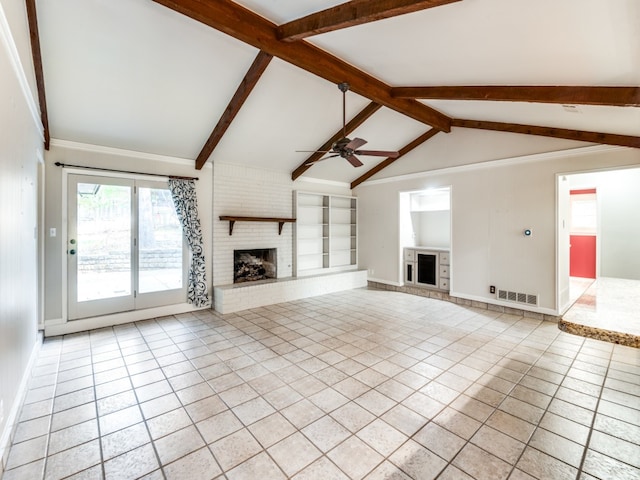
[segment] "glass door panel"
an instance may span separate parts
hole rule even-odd
[[[143,186],[138,188],[138,210],[139,218],[138,225],[139,285],[138,292],[141,294],[169,290],[182,289],[184,283],[183,264],[183,237],[182,228],[178,219],[170,192],[167,188],[155,188]]]
[[[69,319],[83,318],[102,314],[132,310],[134,306],[134,292],[133,285],[134,263],[132,235],[132,194],[133,182],[128,180],[76,175],[69,175],[68,202],[68,231],[67,246],[68,268],[68,299]]]

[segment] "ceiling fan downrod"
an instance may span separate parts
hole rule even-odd
[[[343,138],[346,138],[346,93],[350,88],[350,84],[347,82],[343,82],[338,84],[338,87],[343,94],[343,110],[342,108],[343,116]]]

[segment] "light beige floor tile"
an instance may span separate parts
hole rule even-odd
[[[299,429],[300,429],[311,423],[324,415],[322,411],[307,399],[302,400],[279,411],[294,425]]]
[[[511,470],[511,465],[472,444],[467,444],[455,458],[453,464],[473,477],[478,478],[489,478],[497,480],[502,480],[507,478]]]
[[[237,417],[247,426],[270,415],[275,412],[272,406],[265,400],[261,397],[258,397],[235,407],[232,410]]]
[[[322,457],[304,469],[293,477],[293,480],[316,480],[320,479],[325,480],[348,480],[350,479],[329,460],[325,457]]]
[[[557,398],[554,398],[549,405],[548,411],[557,415],[588,427],[591,425],[593,419],[594,411],[578,406]],[[602,400],[599,405],[600,408],[606,408]],[[623,411],[616,406],[614,411]]]
[[[384,457],[378,453],[359,438],[352,436],[329,452],[328,457],[344,472],[351,478],[359,479],[365,476],[384,460]]]
[[[431,422],[419,431],[412,439],[417,442],[447,461],[451,461],[462,448],[465,444],[465,440],[433,422]]]
[[[100,417],[116,411],[136,405],[138,402],[133,390],[129,390],[124,392],[98,400],[96,403],[98,414]]]
[[[52,455],[61,451],[71,448],[99,437],[98,426],[98,422],[94,419],[52,433],[49,440],[48,455]]]
[[[275,413],[249,426],[249,429],[256,439],[261,443],[264,448],[267,448],[292,434],[296,432],[296,428],[279,413]]]
[[[598,431],[594,431],[589,442],[589,449],[600,453],[617,460],[623,461],[637,468],[640,468],[640,445],[632,443]]]
[[[450,463],[443,471],[438,478],[438,480],[475,480],[475,479]]]
[[[534,433],[529,442],[529,446],[533,447],[564,462],[577,468],[579,467],[581,462],[584,451],[584,447],[565,438],[541,428],[538,428]]]
[[[517,399],[508,395],[499,407],[499,410],[506,412],[514,416],[533,424],[538,423],[542,417],[544,413],[543,409]]]
[[[478,430],[481,425],[481,423],[474,419],[463,414],[454,409],[447,407],[433,419],[435,423],[463,438],[468,439]]]
[[[222,472],[210,450],[206,446],[173,462],[163,467],[167,480],[180,480],[184,479],[195,480],[209,480],[215,478],[222,473]]]
[[[231,408],[246,402],[259,396],[258,393],[247,384],[243,383],[232,387],[221,392],[214,384],[214,388],[219,391],[220,398]]]
[[[640,445],[640,426],[639,426],[596,413],[594,428],[599,431],[622,439],[637,445]],[[640,421],[640,411],[638,417]]]
[[[219,413],[227,409],[227,407],[217,395],[214,395],[187,405],[185,409],[195,424],[203,420]]]
[[[356,432],[375,419],[375,416],[354,402],[351,402],[341,407],[330,414],[337,421],[354,434]]]
[[[241,429],[243,425],[231,411],[225,411],[208,418],[198,423],[197,427],[200,432],[207,443],[210,444],[218,440],[223,437]]]
[[[487,425],[520,441],[526,443],[529,439],[535,429],[534,425],[524,421],[509,414],[498,410],[488,419],[486,423]]]
[[[485,425],[480,428],[472,438],[470,442],[510,464],[514,465],[520,456],[526,445],[513,438],[490,427]]]
[[[312,441],[316,447],[325,453],[349,437],[352,434],[345,428],[329,416],[325,416],[312,423],[301,430],[304,435]]]
[[[332,388],[324,388],[324,389],[310,396],[308,399],[326,413],[328,413],[349,402],[349,399]]]
[[[524,472],[531,475],[536,478],[570,479],[576,478],[577,473],[577,469],[559,460],[531,447],[527,447],[516,466]]]
[[[20,466],[10,470],[5,470],[3,476],[2,475],[3,480],[18,480],[31,479],[35,480],[43,478],[45,463],[44,458],[39,460]]]
[[[399,468],[387,461],[385,461],[375,469],[371,473],[365,477],[365,480],[410,480],[412,479],[399,469]]]
[[[408,436],[411,436],[426,425],[430,421],[401,404],[398,404],[385,413],[381,418],[386,422],[401,432]]]
[[[46,434],[20,443],[14,444],[10,450],[7,461],[6,466],[7,469],[12,469],[45,457],[48,439]]]
[[[188,426],[188,427],[165,436],[154,441],[158,456],[162,465],[166,465],[182,457],[199,449],[206,445],[195,426]]]
[[[182,406],[178,398],[173,392],[140,404],[140,408],[145,419],[147,420],[170,411]]]
[[[616,460],[593,450],[588,450],[585,459],[583,467],[583,471],[599,479],[631,480],[635,480],[640,477],[640,469],[632,466],[627,463]]]
[[[92,402],[53,414],[51,424],[51,432],[62,429],[96,418],[96,404]]]
[[[99,420],[101,434],[105,435],[127,427],[137,423],[143,420],[139,405],[135,405],[100,417]]]
[[[142,422],[127,428],[123,429],[111,434],[102,436],[101,439],[103,459],[106,460],[120,455],[151,442],[146,425]]]
[[[365,441],[370,446],[385,457],[387,457],[401,446],[408,438],[408,437],[381,419],[376,419],[358,432],[357,435],[360,439]]]
[[[388,459],[412,479],[431,480],[436,478],[442,470],[446,467],[447,463],[439,457],[422,446],[410,439]]]
[[[20,443],[40,436],[45,435],[49,432],[51,420],[51,416],[49,415],[19,423],[16,428],[13,440],[13,443]]]
[[[105,462],[104,464],[105,476],[107,479],[122,480],[141,477],[155,470],[159,467],[155,453],[151,444],[149,443]]]
[[[292,476],[303,469],[321,456],[321,452],[307,439],[299,432],[288,437],[269,448],[268,452],[277,463],[287,476]],[[295,452],[294,456],[291,452]]]
[[[303,396],[296,391],[287,384],[264,395],[264,398],[270,403],[277,409],[280,410],[285,408],[303,399]]]
[[[99,440],[96,439],[89,442],[61,452],[48,457],[45,472],[45,480],[56,480],[64,478],[97,464],[101,461]]]
[[[172,393],[172,389],[168,381],[163,380],[140,387],[135,388],[135,393],[137,397],[140,402],[144,402],[167,394]]]

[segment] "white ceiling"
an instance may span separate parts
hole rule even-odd
[[[257,54],[256,49],[149,0],[38,0],[37,4],[51,136],[58,139],[195,159]],[[640,3],[636,0],[463,0],[456,3],[312,37],[306,40],[393,86],[426,85],[640,85]],[[314,150],[342,127],[342,95],[335,85],[275,58],[269,66],[209,160],[240,164],[291,172],[309,155],[295,150]],[[579,106],[577,112],[567,112],[561,105],[506,102],[424,100],[426,104],[454,118],[496,121],[640,136],[640,108]],[[373,178],[448,166],[578,147],[584,143],[541,137],[454,128],[450,134],[440,133]],[[426,131],[429,127],[383,107],[350,136],[368,139],[367,149],[397,150]],[[240,0],[236,2],[279,24],[343,2],[328,0]],[[304,176],[350,183],[383,159],[376,157],[361,157],[366,166],[355,169],[340,157],[317,163]],[[347,93],[347,121],[370,101],[351,92]]]

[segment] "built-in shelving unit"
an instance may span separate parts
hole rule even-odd
[[[294,201],[297,221],[295,225],[295,274],[299,276],[353,269],[357,268],[357,198],[304,192],[294,192],[295,197]]]

